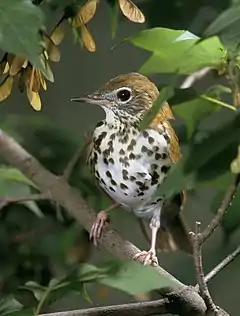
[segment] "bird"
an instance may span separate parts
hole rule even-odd
[[[158,266],[157,250],[169,251],[182,250],[188,253],[192,253],[192,244],[189,234],[189,229],[182,214],[182,210],[185,199],[185,193],[181,192],[169,199],[158,194],[159,188],[166,178],[171,168],[181,157],[179,141],[170,121],[175,118],[168,102],[164,102],[158,113],[146,129],[140,130],[140,124],[159,96],[159,89],[148,77],[136,72],[119,75],[109,80],[99,89],[92,93],[71,99],[71,101],[82,102],[99,106],[105,111],[105,118],[98,123],[93,132],[87,155],[87,162],[100,188],[114,201],[113,208],[119,205],[124,210],[132,212],[139,220],[150,243],[150,249],[146,251],[141,251],[135,255],[133,259],[138,260],[145,265]],[[96,245],[104,228],[109,221],[107,210],[98,213],[90,233],[90,237]]]

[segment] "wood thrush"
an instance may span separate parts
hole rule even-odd
[[[169,105],[165,102],[158,114],[147,129],[143,131],[139,131],[139,124],[158,96],[159,92],[156,86],[146,77],[137,73],[130,73],[115,77],[109,81],[101,88],[95,92],[84,97],[71,99],[75,101],[96,104],[102,107],[107,117],[96,125],[90,146],[87,161],[100,186],[115,202],[133,213],[142,220],[145,230],[147,220],[151,234],[151,246],[149,251],[143,251],[136,255],[135,259],[141,257],[145,264],[157,265],[158,261],[156,255],[156,249],[167,250],[175,250],[180,249],[192,253],[192,246],[189,234],[181,213],[181,207],[183,200],[183,194],[176,195],[171,201],[166,201],[164,197],[157,194],[158,188],[165,179],[170,168],[180,157],[180,149],[177,137],[169,121],[174,118]],[[96,244],[107,219],[106,213],[100,212],[92,228],[90,235]]]

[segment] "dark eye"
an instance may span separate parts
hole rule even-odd
[[[117,92],[117,97],[120,101],[125,102],[127,102],[131,97],[131,91],[127,89],[122,89]]]

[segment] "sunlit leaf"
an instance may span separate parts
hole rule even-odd
[[[155,73],[171,73],[188,74],[201,69],[204,67],[213,67],[217,68],[221,66],[226,59],[226,51],[216,36],[202,41],[198,43],[199,37],[187,31],[181,30],[174,30],[162,28],[152,28],[154,29],[145,30],[130,38],[128,40],[137,46],[154,53],[152,55],[140,69],[140,71],[146,74]]]
[[[13,77],[11,76],[7,76],[3,81],[0,86],[0,102],[4,100],[9,97],[10,93],[11,94],[13,83]]]
[[[94,40],[91,34],[88,29],[85,25],[82,25],[81,28],[81,39],[83,43],[83,44],[88,51],[92,52],[96,51],[96,45]]]
[[[31,90],[27,88],[27,95],[30,103],[34,110],[39,111],[41,110],[41,100],[38,92],[31,91]]]
[[[130,0],[119,0],[119,5],[122,12],[128,19],[134,22],[139,23],[144,23],[145,21],[145,17],[144,15],[138,7]]]

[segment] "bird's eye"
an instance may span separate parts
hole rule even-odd
[[[131,99],[132,93],[131,95],[131,90],[126,88],[122,88],[124,89],[118,90],[117,95],[118,100],[122,101],[120,102],[125,102],[129,101],[130,97]]]

